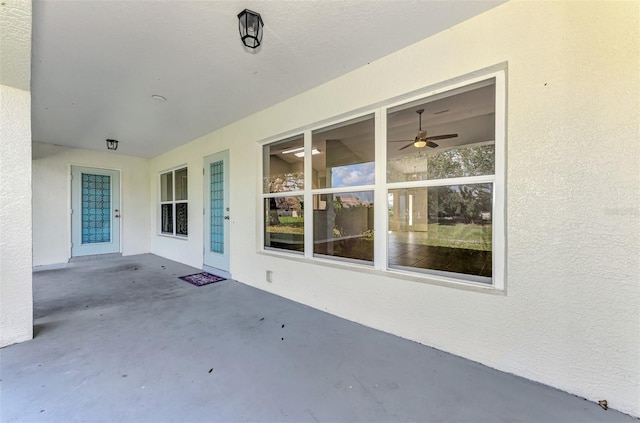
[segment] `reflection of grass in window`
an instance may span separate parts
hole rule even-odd
[[[284,225],[297,226],[303,226],[304,224],[304,219],[305,218],[301,217],[281,216],[283,217],[279,217],[279,219],[280,223]]]
[[[269,233],[294,234],[304,234],[304,219],[305,218],[301,217],[282,216],[278,218],[280,223],[279,225],[268,225],[266,231]]]
[[[412,226],[411,244],[441,247],[458,248],[485,251],[492,251],[492,226],[489,224],[482,225],[478,224],[463,224],[443,225],[435,223],[433,224],[418,224]],[[281,225],[269,225],[266,229],[267,233],[280,234],[291,234],[304,235],[304,219],[301,217],[284,217],[279,217]],[[366,244],[373,241],[372,233],[365,232],[360,240],[361,243]],[[396,232],[400,236],[408,234],[405,232]],[[362,245],[365,251],[371,247]],[[355,246],[350,245],[351,249]]]
[[[489,224],[484,225],[474,224],[463,224],[443,225],[435,223],[433,224],[420,224],[412,226],[412,244],[456,248],[462,248],[475,250],[488,251],[492,251],[492,226]]]

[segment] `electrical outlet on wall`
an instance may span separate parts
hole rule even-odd
[[[266,273],[266,281],[270,283],[274,282],[273,281],[273,271],[269,270],[267,270]]]

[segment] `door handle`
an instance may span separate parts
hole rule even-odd
[[[224,216],[225,221],[226,220],[229,220],[230,218],[230,216],[226,215],[228,216]]]

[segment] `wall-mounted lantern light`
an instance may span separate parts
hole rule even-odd
[[[118,141],[113,139],[107,139],[106,141],[107,149],[110,150],[117,150],[118,146]]]
[[[247,9],[246,9],[238,14],[239,24],[239,32],[243,43],[246,46],[253,49],[257,48],[261,43],[263,32],[263,27],[264,25],[260,14]]]

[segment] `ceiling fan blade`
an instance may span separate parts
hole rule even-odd
[[[409,147],[413,146],[413,142],[409,143],[409,144],[405,146],[400,148],[399,151],[402,150],[403,150]]]
[[[458,137],[458,134],[443,134],[445,135],[440,135],[432,136],[425,138],[426,141],[433,140],[437,140],[453,138]]]
[[[433,148],[435,148],[439,146],[439,145],[431,141],[427,140],[426,143],[427,146]]]

